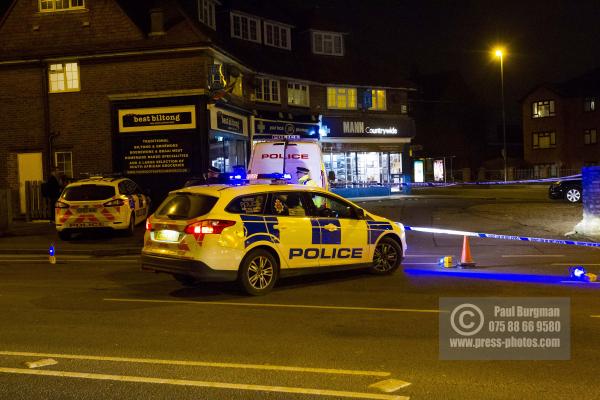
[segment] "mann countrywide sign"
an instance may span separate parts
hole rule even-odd
[[[342,137],[355,138],[383,137],[392,138],[406,138],[413,137],[415,132],[414,121],[409,118],[360,118],[330,117],[322,116],[322,136],[336,138],[344,138]]]
[[[118,110],[119,130],[120,133],[147,131],[159,131],[189,129],[196,129],[196,111],[194,105],[185,105],[183,106],[160,107],[152,108],[124,109]]]

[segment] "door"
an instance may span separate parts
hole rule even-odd
[[[25,181],[43,181],[42,152],[37,153],[17,153],[18,167],[19,189],[20,209],[21,213],[26,213],[26,196]]]
[[[320,258],[320,266],[324,267],[367,263],[371,261],[369,250],[368,233],[366,221],[357,217],[354,206],[344,200],[324,194],[316,193],[308,193],[311,201],[313,219],[311,219],[314,238],[319,233],[321,247]]]
[[[300,191],[282,191],[270,194],[266,211],[266,214],[276,217],[277,221],[276,229],[278,229],[280,234],[279,249],[289,268],[319,267],[319,262],[321,247],[319,242],[313,244],[312,228],[310,215],[306,196]]]

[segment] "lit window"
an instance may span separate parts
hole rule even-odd
[[[302,106],[309,107],[309,92],[308,85],[292,82],[288,82],[287,86],[288,96],[288,105]]]
[[[197,0],[198,13],[198,17],[201,22],[213,29],[216,29],[215,8],[215,4],[213,0]]]
[[[532,103],[532,118],[540,118],[554,116],[555,114],[555,107],[554,100],[549,100],[545,101],[540,101]]]
[[[345,55],[344,54],[343,43],[343,38],[342,34],[338,33],[327,32],[317,31],[313,31],[312,34],[313,53],[318,54],[341,56]]]
[[[270,22],[264,21],[264,44],[275,47],[280,48],[291,50],[290,28],[282,25]]]
[[[402,104],[401,107],[401,114],[407,114],[408,112],[408,105],[404,104]]]
[[[260,20],[257,18],[242,14],[234,13],[233,12],[230,14],[231,18],[231,36],[235,38],[261,43]]]
[[[274,103],[280,103],[279,88],[279,81],[266,78],[256,78],[255,83],[255,97],[257,101],[260,101]]]
[[[76,9],[85,9],[85,0],[39,0],[39,8],[40,12],[49,12],[69,10]]]
[[[233,82],[233,87],[231,93],[234,95],[241,97],[243,96],[243,75],[240,73],[238,77],[234,78],[232,78]]]
[[[584,111],[586,112],[595,111],[596,109],[596,102],[597,102],[596,98],[592,97],[589,97],[584,99]]]
[[[332,87],[327,87],[327,100],[328,108],[333,109],[357,109],[357,90],[354,88]]]
[[[552,148],[556,147],[555,132],[537,132],[533,134],[533,149],[543,149]]]
[[[586,129],[588,130],[584,130],[584,144],[588,145],[597,144],[597,134],[596,129]]]
[[[59,176],[62,175],[66,176],[68,178],[73,178],[72,156],[72,152],[55,152],[55,165],[57,169]]]
[[[54,92],[75,91],[80,91],[78,63],[65,63],[63,64],[53,64],[49,65],[49,90],[52,94]]]
[[[372,102],[372,106],[368,109],[373,110],[385,111],[386,109],[386,91],[384,90],[371,90]]]

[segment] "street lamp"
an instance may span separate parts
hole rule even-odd
[[[500,48],[496,48],[494,53],[496,57],[499,57],[500,61],[501,90],[502,112],[502,120],[503,142],[503,150],[504,172],[504,181],[507,182],[507,155],[506,132],[505,110],[504,89],[503,66],[503,62],[504,50]]]

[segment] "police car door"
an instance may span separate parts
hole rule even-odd
[[[321,245],[320,260],[320,266],[327,266],[348,265],[366,263],[370,262],[367,225],[365,220],[359,219],[352,205],[340,199],[325,194],[308,192],[313,205],[312,212],[313,216],[311,220],[313,236],[313,242],[318,237]]]
[[[291,268],[319,267],[319,260],[320,244],[312,244],[310,209],[306,207],[307,199],[302,192],[296,191],[282,191],[269,194],[268,204],[266,210],[267,214],[273,216],[277,219],[277,226],[280,234],[280,238],[278,246],[286,264]]]

